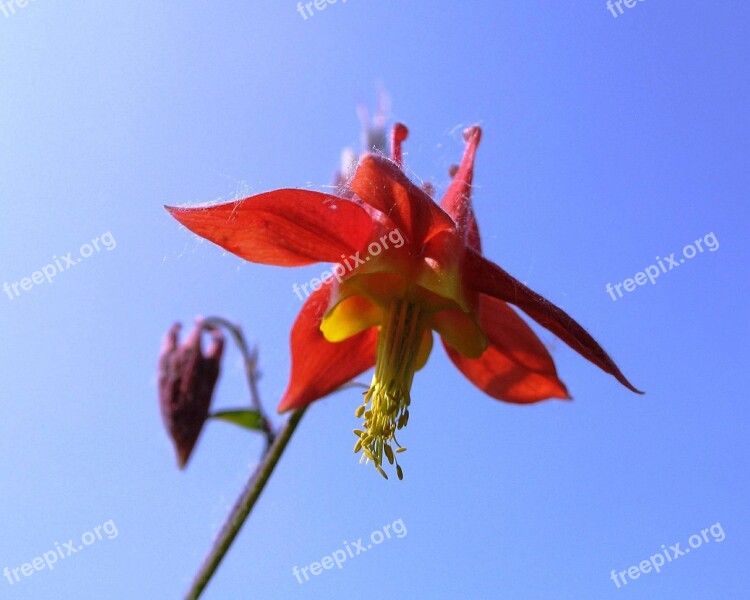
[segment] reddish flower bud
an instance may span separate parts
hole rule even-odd
[[[182,345],[178,345],[178,334],[182,325],[175,323],[166,334],[158,362],[159,401],[164,424],[175,446],[179,468],[184,468],[189,458],[207,418],[214,388],[219,375],[221,357],[223,352],[224,340],[220,330],[204,325],[200,319],[196,319],[196,326]],[[201,336],[204,331],[210,333],[213,341],[206,354],[201,353]]]

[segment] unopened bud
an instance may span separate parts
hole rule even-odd
[[[182,325],[175,323],[166,334],[158,362],[158,374],[159,400],[163,421],[176,450],[179,468],[184,468],[191,454],[207,418],[215,385],[219,375],[224,339],[219,329],[203,325],[201,320],[197,318],[195,327],[182,345],[178,345],[178,334]],[[201,348],[201,337],[204,330],[212,336],[212,343],[204,355]]]

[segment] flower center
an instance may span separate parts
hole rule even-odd
[[[384,314],[378,341],[375,372],[370,388],[364,395],[364,403],[355,411],[356,417],[364,417],[363,430],[353,430],[358,439],[354,449],[355,453],[362,451],[361,461],[372,461],[380,474],[388,478],[382,467],[384,453],[390,465],[395,464],[398,478],[403,479],[403,473],[394,455],[406,450],[396,441],[395,432],[406,425],[409,419],[410,391],[415,371],[421,367],[431,347],[431,332],[426,330],[420,319],[420,306],[405,299],[394,299],[389,304]]]

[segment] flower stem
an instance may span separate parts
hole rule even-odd
[[[208,584],[261,494],[301,419],[306,409],[302,408],[292,413],[264,455],[260,463],[246,484],[215,541],[211,550],[205,559],[184,599],[193,600],[198,599]]]
[[[204,326],[210,326],[223,327],[230,332],[242,355],[245,366],[245,372],[250,393],[251,407],[261,415],[263,422],[263,431],[266,437],[267,448],[272,445],[275,437],[275,433],[270,421],[266,415],[261,404],[257,384],[260,374],[257,368],[258,357],[257,348],[250,351],[240,326],[236,325],[221,317],[210,317],[203,320]]]

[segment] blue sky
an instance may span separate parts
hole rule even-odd
[[[289,369],[288,330],[301,306],[291,287],[321,273],[321,265],[287,270],[251,265],[194,236],[168,217],[162,205],[230,200],[281,186],[327,190],[342,147],[359,143],[356,102],[373,102],[380,85],[391,93],[393,118],[410,126],[404,163],[412,175],[446,189],[448,167],[461,157],[461,128],[477,122],[485,131],[476,164],[474,198],[487,256],[573,315],[596,337],[646,396],[635,396],[543,330],[538,329],[575,401],[522,406],[498,403],[477,390],[456,371],[438,346],[414,382],[412,415],[405,435],[404,482],[384,481],[351,453],[359,391],[342,392],[311,407],[257,507],[204,597],[209,598],[423,598],[604,599],[746,598],[749,550],[747,406],[743,381],[747,371],[749,146],[747,6],[735,3],[639,1],[614,18],[602,0],[580,3],[512,2],[338,2],[303,19],[293,2],[155,3],[35,0],[0,18],[0,283],[18,284],[18,294],[0,293],[4,417],[0,421],[0,485],[5,526],[0,541],[0,568],[16,568],[99,527],[113,533],[14,584],[0,576],[0,598],[180,598],[261,451],[261,440],[224,423],[209,423],[187,470],[179,473],[157,409],[155,363],[162,335],[173,321],[190,322],[196,314],[224,316],[240,323],[260,350],[263,402],[272,410],[285,388]],[[406,532],[301,584],[291,573],[399,519]],[[719,244],[613,301],[606,290],[710,233]],[[718,523],[724,540],[708,535],[698,548],[618,588],[609,573],[623,570]],[[214,403],[217,409],[245,403],[240,355],[229,351]],[[64,266],[50,282],[20,283],[56,259]],[[100,248],[68,268],[61,259],[97,238]]]

